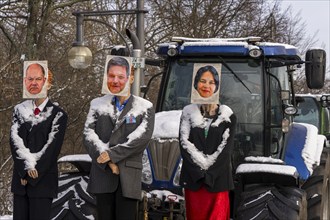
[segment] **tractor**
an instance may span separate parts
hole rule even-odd
[[[230,194],[232,219],[330,219],[329,189],[330,159],[325,136],[318,134],[317,126],[307,123],[300,123],[293,120],[298,111],[295,92],[293,88],[295,71],[305,65],[307,86],[312,89],[320,89],[324,86],[326,53],[321,49],[312,49],[307,51],[303,60],[294,46],[286,44],[266,42],[258,37],[234,38],[195,38],[173,37],[170,42],[159,44],[156,59],[146,59],[145,64],[158,67],[162,71],[150,79],[161,75],[161,80],[157,102],[154,135],[144,154],[142,183],[144,192],[139,209],[141,219],[185,219],[184,198],[182,188],[179,184],[181,161],[179,145],[179,129],[181,110],[190,103],[194,64],[221,64],[220,91],[220,103],[229,106],[237,116],[237,124],[234,149],[231,156],[234,175],[235,188]]]
[[[154,134],[143,155],[142,186],[143,191],[139,205],[137,219],[162,220],[182,220],[186,218],[183,190],[179,184],[180,172],[182,164],[179,145],[179,130],[181,113],[184,106],[190,104],[194,64],[221,64],[220,91],[219,103],[228,105],[237,116],[237,124],[233,152],[231,157],[235,187],[230,193],[231,209],[231,218],[236,220],[259,219],[297,220],[306,219],[330,219],[329,189],[330,159],[326,138],[316,125],[307,121],[299,122],[293,119],[303,112],[296,105],[303,103],[297,98],[293,88],[295,71],[305,65],[306,81],[309,88],[320,89],[324,86],[326,53],[321,49],[307,50],[304,61],[299,55],[297,48],[291,45],[266,42],[258,37],[234,38],[229,39],[217,38],[204,39],[177,37],[173,37],[170,42],[160,44],[157,51],[158,57],[154,59],[146,59],[144,64],[162,70],[153,76],[143,91],[146,98],[155,78],[161,76],[156,109]],[[91,160],[88,155],[76,155],[59,159],[59,164],[64,163],[65,170],[69,170],[65,164],[69,162],[68,167],[75,166],[75,172],[63,172],[60,177],[60,192],[58,197],[53,203],[52,219],[96,219],[95,198],[86,191],[86,186]]]

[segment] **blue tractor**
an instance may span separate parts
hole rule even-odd
[[[300,57],[297,48],[291,45],[265,42],[260,38],[255,37],[224,39],[219,38],[203,39],[173,37],[171,41],[159,45],[156,60],[146,60],[146,64],[160,67],[163,71],[156,76],[162,75],[156,111],[156,125],[153,138],[144,155],[143,182],[144,195],[140,207],[140,216],[150,219],[185,219],[184,197],[178,182],[180,174],[181,161],[178,137],[180,116],[182,108],[190,103],[193,68],[196,63],[221,64],[220,103],[230,106],[238,118],[232,162],[235,179],[235,189],[231,194],[231,219],[330,219],[329,202],[330,195],[329,188],[330,159],[323,135],[319,135],[316,127],[310,124],[294,122],[293,117],[297,112],[295,94],[293,87],[295,70],[305,64],[307,86],[312,89],[321,89],[324,83],[326,53],[320,49],[308,50],[304,60]]]

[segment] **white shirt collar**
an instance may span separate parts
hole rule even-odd
[[[33,100],[32,99],[33,106],[33,110],[37,108],[38,107],[41,112],[42,112],[46,105],[49,99],[47,96],[46,99],[38,106],[35,105],[35,101]]]

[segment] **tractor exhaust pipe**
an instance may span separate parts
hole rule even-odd
[[[141,44],[136,34],[131,31],[128,29],[126,29],[126,34],[130,39],[133,45],[133,62],[132,62],[134,69],[134,81],[132,87],[132,94],[137,96],[141,96],[141,69],[144,68],[144,64],[142,64],[141,59],[142,61],[141,56],[142,53],[141,48]]]

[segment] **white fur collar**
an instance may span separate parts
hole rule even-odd
[[[90,111],[97,112],[101,115],[109,115],[114,118],[116,118],[115,112],[114,111],[114,107],[112,104],[113,95],[107,95],[100,97],[96,98],[91,101]],[[146,112],[146,110],[152,107],[152,103],[140,97],[136,96],[133,95],[133,100],[132,107],[127,114],[135,117],[142,114]]]
[[[191,125],[192,127],[196,127],[205,128],[207,124],[202,115],[200,109],[200,105],[196,104],[192,104],[187,106],[186,106],[183,111],[185,112],[185,114],[189,115],[190,121],[191,121]],[[230,117],[233,113],[233,112],[228,106],[224,105],[220,105],[219,108],[218,112],[218,116],[216,120],[210,125],[213,127],[217,127],[222,121],[230,122]]]
[[[16,148],[16,152],[18,156],[18,159],[20,159],[24,160],[25,168],[25,170],[29,170],[34,169],[37,163],[41,157],[55,138],[55,136],[58,131],[59,124],[57,124],[58,121],[60,117],[62,117],[63,113],[62,112],[58,112],[52,122],[52,126],[51,131],[48,135],[48,138],[47,142],[40,151],[35,153],[31,153],[29,148],[25,147],[23,139],[18,135],[18,130],[21,124],[17,121],[13,121],[13,124],[11,128],[11,138]]]
[[[222,135],[222,141],[215,152],[211,155],[205,154],[201,151],[199,151],[193,143],[188,140],[189,139],[190,131],[191,127],[195,127],[206,128],[206,122],[203,118],[199,109],[199,106],[195,104],[192,104],[187,106],[183,109],[180,130],[181,137],[180,140],[182,147],[187,150],[191,157],[194,163],[195,163],[200,167],[205,170],[209,169],[216,161],[216,160],[226,145],[227,141],[230,135],[230,131],[228,127]],[[230,122],[230,117],[233,113],[231,109],[227,106],[221,105],[219,109],[218,116],[215,122],[212,123],[211,126],[215,127],[219,126],[222,122],[227,121],[225,122]]]
[[[100,115],[108,115],[115,120],[119,116],[115,114],[114,107],[112,104],[113,95],[106,95],[92,100],[90,108],[85,124],[84,128],[84,132],[86,139],[94,144],[100,153],[109,149],[109,142],[105,143],[101,140],[94,130],[89,127],[90,124],[94,123],[97,119],[94,114],[97,113]],[[146,113],[148,109],[152,108],[152,103],[142,98],[137,96],[133,96],[133,101],[131,109],[125,114],[130,116],[137,117],[138,115],[142,115]],[[147,122],[144,120],[138,129],[137,129],[128,136],[128,142],[132,141],[132,139],[137,138],[146,130]],[[125,118],[121,119],[125,121]],[[117,123],[121,123],[118,120]]]
[[[33,104],[30,99],[25,101],[15,106],[15,113],[20,121],[22,123],[26,122],[31,123],[31,126],[33,126],[46,120],[52,113],[53,107],[46,107],[46,112],[41,112],[37,115],[34,115],[33,108]]]

